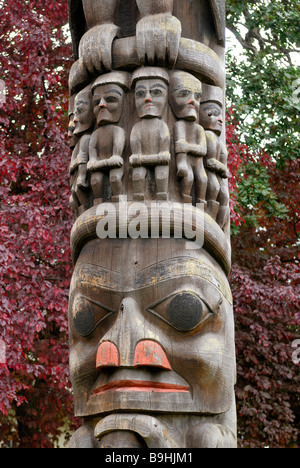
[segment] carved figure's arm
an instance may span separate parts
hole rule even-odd
[[[113,148],[113,153],[111,157],[108,161],[108,166],[111,167],[116,167],[114,168],[121,167],[123,164],[123,160],[122,155],[125,147],[126,141],[126,135],[124,129],[120,127],[115,127],[114,131]]]
[[[129,159],[130,164],[134,167],[141,166],[142,147],[141,142],[140,128],[140,124],[136,124],[133,129],[131,133],[130,140],[132,154]]]
[[[98,146],[97,129],[92,135],[90,139],[89,148],[89,156],[88,169],[89,171],[93,171],[94,170],[94,166],[98,159],[98,155],[97,146]]]

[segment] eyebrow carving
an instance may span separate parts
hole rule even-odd
[[[150,89],[151,90],[157,87],[158,87],[162,88],[166,90],[167,89],[164,85],[160,83],[155,83],[157,84],[152,85]]]
[[[120,95],[122,98],[122,94],[119,90],[115,89],[112,89],[105,92],[106,95],[112,93],[114,93]]]

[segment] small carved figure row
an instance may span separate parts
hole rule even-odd
[[[70,111],[70,121],[69,134],[72,140],[73,154],[70,168],[72,189],[71,205],[74,211],[83,204],[90,184],[94,198],[98,203],[103,196],[105,174],[108,172],[114,202],[123,194],[123,178],[124,174],[123,157],[126,141],[126,134],[120,123],[123,112],[125,93],[134,86],[136,111],[140,120],[131,131],[130,142],[132,154],[129,159],[132,169],[133,196],[135,200],[141,201],[145,199],[147,171],[149,167],[154,168],[157,196],[157,200],[168,200],[169,168],[171,159],[169,126],[162,120],[168,101],[177,120],[173,128],[177,170],[177,176],[182,179],[181,184],[182,202],[192,203],[192,188],[195,183],[196,199],[197,203],[203,203],[208,212],[223,228],[228,220],[228,190],[227,151],[220,137],[223,129],[223,92],[220,88],[204,85],[191,74],[179,70],[168,73],[165,69],[154,67],[142,67],[134,72],[132,76],[126,72],[113,72],[101,76],[92,84],[77,94],[74,101],[74,109]]]

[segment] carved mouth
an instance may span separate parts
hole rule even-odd
[[[147,381],[131,380],[118,380],[99,387],[92,391],[92,395],[98,395],[110,392],[126,391],[145,392],[170,393],[189,393],[189,387],[181,385],[167,383]]]

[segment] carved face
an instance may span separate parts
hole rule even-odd
[[[85,246],[77,262],[71,286],[69,319],[70,327],[70,366],[76,413],[79,417],[119,411],[135,411],[197,414],[208,413],[215,414],[227,411],[232,403],[234,376],[234,329],[230,290],[225,275],[204,250],[195,251],[195,257],[188,256],[185,250],[185,242],[180,240],[156,239],[120,240],[117,246],[108,239],[103,241],[95,240]],[[132,241],[137,249],[132,249]],[[176,243],[171,249],[170,243]],[[170,252],[176,252],[173,258]]]
[[[75,125],[74,135],[80,135],[87,131],[92,127],[94,120],[92,104],[92,99],[91,88],[89,87],[78,93],[75,99],[74,110],[74,119],[73,121]]]
[[[210,130],[214,132],[218,135],[221,135],[223,126],[222,108],[219,104],[212,102],[207,102],[202,104],[201,103],[200,112],[200,123],[205,130]]]
[[[174,72],[171,77],[170,84],[170,105],[175,115],[178,119],[182,119],[196,121],[198,117],[200,105],[202,90],[201,82],[188,73],[182,72]]]
[[[152,118],[156,117],[161,118],[165,109],[167,103],[168,91],[168,86],[163,79],[159,79],[152,78],[150,79],[142,79],[137,81],[135,89],[135,98],[137,113],[140,118]]]
[[[93,96],[94,114],[96,118],[97,125],[99,126],[110,123],[117,123],[120,119],[123,111],[124,93],[123,89],[119,86],[115,84],[104,84],[98,86],[94,89]]]

